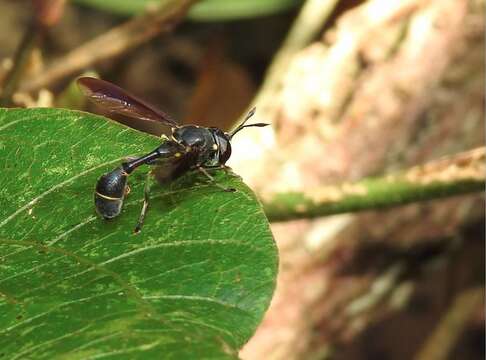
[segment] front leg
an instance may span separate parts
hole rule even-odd
[[[241,179],[241,176],[238,175],[232,171],[231,167],[230,167],[226,165],[216,165],[218,166],[205,167],[205,169],[206,171],[221,170],[225,171],[225,173],[233,177],[235,177]]]
[[[217,183],[215,179],[211,176],[205,168],[201,166],[197,166],[197,168],[196,169],[207,177],[210,181],[214,185],[226,192],[234,192],[237,190],[234,188],[228,188],[221,185]]]

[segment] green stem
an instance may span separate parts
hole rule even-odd
[[[402,173],[378,178],[367,178],[354,183],[347,183],[334,186],[324,186],[316,188],[282,193],[266,194],[261,194],[266,214],[270,221],[284,221],[297,219],[310,218],[343,213],[378,209],[469,193],[484,191],[485,187],[485,171],[486,148],[483,147],[424,165],[412,168]]]

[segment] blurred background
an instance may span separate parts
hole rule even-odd
[[[0,5],[0,83],[3,106],[60,107],[93,111],[73,86],[73,78],[89,72],[121,86],[184,122],[230,129],[252,104],[258,106],[254,121],[271,123],[271,128],[238,133],[229,165],[251,186],[262,200],[268,200],[277,192],[293,191],[380,176],[484,146],[484,22],[485,0],[269,0],[197,1],[163,1],[170,15],[158,16],[157,1],[99,0],[58,1],[1,0]],[[272,222],[272,230],[280,252],[280,271],[276,294],[260,328],[239,355],[245,359],[484,359],[484,268],[484,192],[406,205],[390,209],[324,217]],[[164,130],[149,124],[146,131],[159,135]]]

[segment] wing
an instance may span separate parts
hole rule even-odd
[[[153,107],[131,95],[119,87],[109,82],[91,77],[82,77],[77,80],[78,85],[83,93],[92,101],[98,105],[114,113],[120,114],[134,118],[150,121],[156,121],[172,127],[178,127],[179,125],[165,113]]]

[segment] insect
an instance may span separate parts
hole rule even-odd
[[[255,114],[255,107],[248,113],[243,122],[232,131],[227,133],[215,127],[201,127],[193,125],[179,125],[171,117],[128,93],[119,87],[106,81],[89,77],[81,77],[77,81],[79,87],[90,100],[113,113],[121,114],[136,119],[159,122],[170,127],[172,133],[170,138],[165,137],[164,141],[156,149],[140,157],[130,158],[111,171],[101,176],[97,181],[94,200],[97,213],[105,219],[112,219],[118,216],[121,212],[125,196],[129,192],[128,181],[129,175],[141,165],[155,166],[159,171],[153,173],[163,174],[164,180],[173,180],[189,171],[198,171],[202,174],[213,184],[226,192],[237,191],[232,188],[227,188],[217,183],[208,171],[218,169],[226,169],[225,165],[231,154],[231,140],[236,133],[247,127],[262,127],[270,124],[262,123],[244,124]],[[135,230],[137,234],[141,229],[149,206],[149,188],[147,179],[144,194],[144,201]]]

